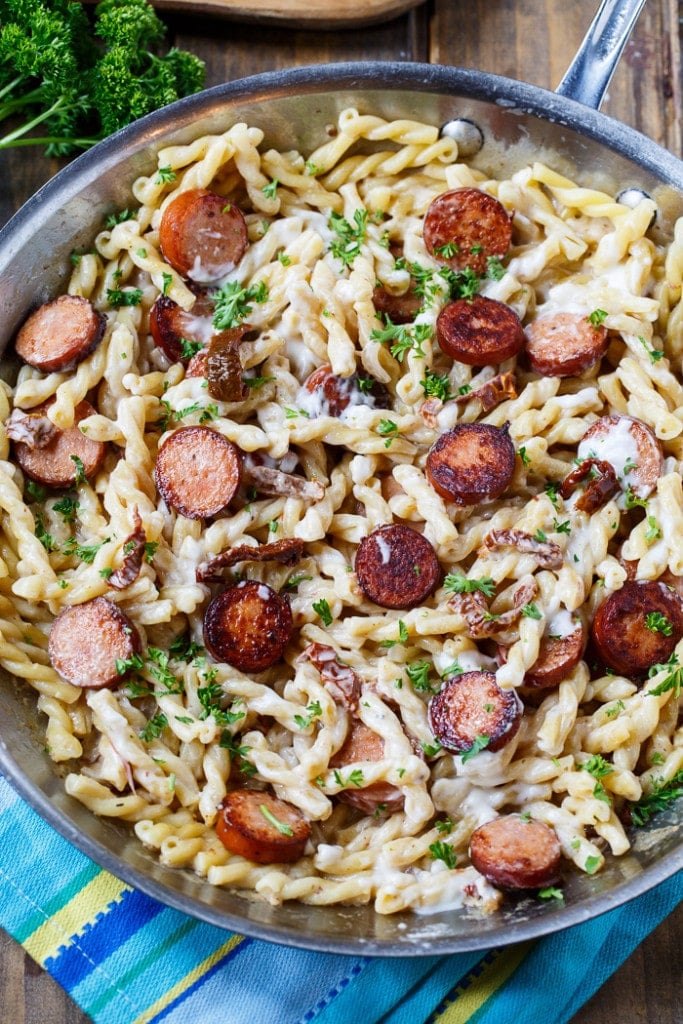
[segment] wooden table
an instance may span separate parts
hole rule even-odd
[[[299,31],[278,26],[240,24],[223,19],[176,12],[164,14],[173,43],[199,54],[207,62],[207,86],[267,70],[321,62],[392,59],[425,61],[474,67],[553,88],[558,84],[597,6],[597,0],[430,0],[381,26],[330,31]],[[614,77],[603,109],[682,156],[681,12],[677,0],[650,0]],[[678,952],[683,946],[683,906],[661,925],[576,1016],[571,1024],[682,1024],[683,1011],[678,984]],[[10,938],[0,932],[0,1004],[3,1020],[17,1024],[87,1024],[87,1019],[60,989]],[[58,168],[36,152],[21,150],[1,155],[0,164],[3,186],[0,196],[0,223],[4,221]]]

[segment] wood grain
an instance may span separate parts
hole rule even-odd
[[[334,29],[342,27],[362,27],[379,23],[395,18],[424,1],[422,0],[365,0],[361,3],[356,0],[279,0],[223,0],[155,0],[155,7],[163,10],[218,15],[234,20],[246,21],[252,23],[271,23],[294,28]]]
[[[596,0],[435,0],[413,5],[400,16],[360,32],[352,28],[291,30],[265,23],[255,32],[253,25],[213,16],[192,16],[171,0],[162,13],[176,44],[195,51],[206,60],[208,86],[263,71],[302,65],[347,60],[416,60],[474,67],[549,88],[555,87],[564,73],[598,4]],[[679,11],[678,0],[649,0],[611,84],[603,110],[682,155]],[[683,1024],[683,1014],[678,988],[678,952],[683,946],[683,905],[661,924],[592,998],[577,1012],[570,1024]],[[19,1024],[88,1024],[89,1020],[46,973],[39,969],[18,945],[0,931],[0,1020]],[[0,224],[59,167],[59,163],[22,150],[0,153]],[[552,987],[552,976],[542,982]]]

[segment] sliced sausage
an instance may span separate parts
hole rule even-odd
[[[357,713],[362,684],[361,679],[352,667],[342,662],[332,646],[315,642],[308,645],[297,660],[301,661],[310,660],[319,672],[321,677],[321,681],[336,703],[352,714]]]
[[[248,245],[247,227],[243,214],[235,204],[210,190],[198,188],[183,191],[169,203],[162,215],[159,230],[159,243],[164,258],[178,273],[199,284],[214,282],[230,273],[240,261]]]
[[[496,198],[476,188],[466,187],[449,191],[438,196],[431,203],[425,215],[423,227],[423,235],[426,247],[435,258],[456,272],[469,268],[479,275],[486,274],[488,257],[503,257],[510,247],[512,235],[512,224],[511,219],[504,207]]]
[[[238,488],[241,480],[242,458],[239,449],[220,433],[201,424],[180,428],[168,436],[158,450],[155,469],[156,484],[163,499],[170,508],[190,519],[205,519],[217,515],[226,509]]]
[[[347,766],[365,762],[375,763],[383,760],[385,752],[384,739],[358,719],[352,719],[343,746],[333,755],[329,763],[331,768],[339,770],[340,776],[344,779],[343,769]],[[338,795],[339,799],[366,814],[372,814],[380,810],[390,813],[402,810],[404,805],[404,795],[399,788],[390,783],[379,781],[364,787],[355,785],[352,781],[347,789],[340,791]]]
[[[438,494],[446,500],[462,505],[471,505],[500,496],[508,486],[513,476],[515,465],[515,451],[506,426],[499,428],[489,424],[477,423],[461,423],[441,435],[431,448],[427,456],[426,471],[427,478]]]
[[[448,679],[440,691],[431,698],[428,705],[428,720],[434,734],[444,748],[455,753],[465,753],[472,749],[479,737],[487,737],[486,749],[494,752],[500,749],[514,737],[520,726],[523,709],[522,703],[515,690],[502,690],[498,685],[495,674],[489,671],[471,671]]]
[[[471,300],[461,299],[448,303],[439,314],[436,325],[437,339],[442,351],[453,359],[468,365],[479,366],[495,365],[518,354],[524,345],[524,333],[520,319],[511,307],[499,301],[483,296],[476,296]]]
[[[566,377],[579,374],[600,360],[606,351],[608,343],[608,333],[603,325],[594,326],[586,315],[567,312],[557,312],[540,317],[526,327],[526,350],[531,368],[537,373],[544,376]]]
[[[350,406],[366,405],[372,408],[390,408],[391,401],[388,391],[381,383],[370,377],[360,377],[355,374],[349,377],[336,376],[329,365],[323,365],[312,372],[304,382],[300,395],[299,405],[309,416],[314,417],[325,415],[338,417]]]
[[[495,819],[482,825],[473,832],[470,841],[470,856],[473,866],[494,885],[504,890],[518,890],[539,889],[556,884],[560,877],[561,848],[559,840],[554,830],[544,823],[515,814],[510,814]]]
[[[198,291],[196,300],[191,310],[186,311],[167,295],[159,295],[150,311],[149,322],[150,332],[155,343],[172,362],[189,362],[193,355],[193,350],[200,351],[209,341],[213,333],[212,317],[214,307],[206,292]]]
[[[424,304],[424,297],[419,295],[411,288],[407,291],[399,295],[395,295],[378,285],[373,289],[373,304],[381,319],[387,316],[394,325],[412,323],[418,313]]]
[[[627,580],[620,589],[609,596],[596,611],[593,622],[591,636],[599,657],[608,667],[625,676],[639,676],[645,674],[652,665],[666,662],[683,636],[683,603],[677,593],[658,581],[635,582]]]
[[[575,623],[575,630],[563,636],[545,635],[541,640],[538,658],[525,674],[524,685],[539,689],[552,688],[561,682],[576,666],[582,658],[586,641],[584,629],[580,623]]]
[[[18,332],[15,342],[15,350],[22,361],[45,373],[69,371],[90,354],[101,341],[106,324],[106,317],[96,309],[88,299],[74,295],[63,295],[42,305],[30,315]]]
[[[224,590],[213,598],[206,609],[203,626],[204,644],[214,660],[229,664],[245,673],[259,673],[277,663],[282,657],[291,637],[293,626],[292,614],[288,601],[266,584],[258,581],[243,581]]]
[[[76,686],[95,689],[115,686],[129,674],[131,659],[140,653],[142,647],[139,633],[132,621],[116,604],[104,597],[98,597],[84,603],[63,609],[53,621],[48,642],[48,652],[52,666],[66,680]]]
[[[656,486],[662,471],[663,458],[661,444],[651,428],[639,419],[625,415],[612,414],[602,417],[590,426],[579,443],[577,454],[580,460],[592,458],[608,462],[612,465],[621,488],[626,492],[629,488],[638,498],[646,498]]]
[[[398,524],[387,524],[376,529],[360,541],[355,560],[355,570],[360,587],[369,599],[383,607],[395,609],[408,609],[421,603],[434,591],[441,578],[441,569],[434,547],[424,536],[406,525]]]
[[[216,824],[216,832],[219,839],[230,852],[260,864],[291,863],[301,859],[311,834],[311,825],[296,807],[266,792],[253,789],[243,789],[229,792],[221,803]]]
[[[74,408],[74,423],[71,427],[63,429],[55,427],[47,444],[37,446],[21,441],[13,441],[14,455],[23,472],[34,481],[53,488],[67,488],[85,479],[91,479],[101,467],[107,453],[107,444],[89,439],[77,426],[84,419],[96,413],[95,408],[84,399]],[[53,400],[32,409],[26,419],[43,418]]]

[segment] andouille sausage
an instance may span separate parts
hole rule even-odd
[[[402,294],[396,295],[377,285],[373,291],[373,304],[377,313],[382,317],[386,316],[394,324],[406,324],[412,322],[424,304],[424,297],[419,295],[411,288]]]
[[[654,489],[661,474],[663,461],[662,447],[653,430],[641,420],[627,415],[611,414],[601,418],[591,425],[581,439],[577,452],[579,460],[592,458],[610,463],[613,467],[621,488],[626,491],[630,488],[637,497],[645,499]]]
[[[524,334],[521,322],[515,311],[506,304],[484,296],[476,296],[471,300],[459,299],[447,304],[440,313],[436,323],[437,340],[442,351],[454,360],[473,366],[495,365],[518,354],[524,345]]]
[[[129,674],[124,666],[142,649],[140,635],[130,618],[112,601],[104,597],[98,597],[81,604],[65,608],[57,616],[52,625],[48,642],[48,652],[52,666],[65,679],[76,686],[95,689],[115,686]]]
[[[229,273],[237,266],[248,246],[247,226],[243,214],[234,203],[210,190],[199,188],[184,191],[174,198],[163,211],[159,229],[160,248],[165,259],[180,274],[199,284],[215,282]]]
[[[448,679],[440,691],[431,698],[428,705],[428,720],[434,734],[444,748],[455,753],[464,753],[471,750],[480,736],[487,738],[486,749],[495,752],[507,744],[516,734],[520,726],[523,710],[522,702],[514,690],[502,690],[497,683],[495,673],[488,671],[470,671]]]
[[[106,318],[87,298],[67,294],[43,304],[30,315],[18,332],[15,342],[15,351],[23,361],[44,373],[70,371],[97,347],[102,338],[106,324]]]
[[[351,719],[347,736],[342,746],[332,757],[329,763],[331,768],[338,769],[342,778],[344,777],[343,769],[349,765],[365,762],[380,762],[384,757],[385,751],[383,738],[358,719]],[[366,814],[373,814],[379,810],[391,813],[401,810],[404,805],[404,795],[399,788],[390,783],[379,781],[366,786],[356,786],[354,782],[337,794],[339,799]]]
[[[216,832],[219,839],[229,851],[259,864],[282,863],[293,863],[301,858],[311,834],[310,823],[295,806],[266,792],[253,789],[242,789],[229,792],[222,801],[216,823]]]
[[[566,377],[578,375],[600,360],[606,351],[608,343],[608,333],[603,325],[594,326],[586,315],[568,312],[558,312],[541,316],[526,327],[526,350],[531,368],[537,373],[544,376]]]
[[[213,304],[206,292],[198,291],[192,310],[186,311],[167,295],[159,295],[151,308],[149,318],[149,329],[155,343],[172,362],[189,362],[198,346],[204,347],[209,341],[214,331],[212,322]]]
[[[439,436],[427,455],[426,476],[433,488],[446,500],[462,505],[471,505],[500,496],[508,486],[513,476],[515,465],[515,451],[506,426],[499,428],[491,424],[477,423],[461,423]]]
[[[177,512],[191,519],[206,519],[217,515],[226,509],[240,485],[242,469],[242,457],[238,448],[222,434],[206,426],[193,425],[180,428],[168,436],[158,450],[155,468],[155,480],[159,491],[166,504]]]
[[[203,632],[205,647],[214,660],[229,664],[245,673],[260,673],[280,660],[289,642],[294,626],[289,602],[265,583],[251,580],[241,582],[222,591],[211,600],[204,615]]]
[[[537,659],[527,671],[524,678],[524,685],[538,689],[552,688],[561,682],[576,666],[583,656],[586,643],[585,631],[580,623],[576,622],[574,630],[564,636],[545,635],[541,641]]]
[[[512,235],[512,221],[504,206],[494,197],[474,187],[463,187],[443,193],[434,199],[426,212],[423,225],[423,235],[426,247],[435,258],[456,272],[469,268],[479,275],[486,274],[489,257],[503,257],[510,247]]]
[[[107,452],[107,443],[96,441],[87,437],[78,426],[82,420],[96,413],[95,409],[87,400],[83,400],[74,408],[74,422],[72,426],[64,429],[55,427],[50,433],[47,443],[35,445],[22,440],[14,440],[13,445],[14,455],[23,472],[34,481],[53,488],[68,488],[84,478],[89,480],[99,471]],[[28,429],[33,418],[46,419],[46,413],[53,400],[36,407],[26,414]]]
[[[556,884],[560,877],[561,847],[555,831],[543,822],[525,818],[517,814],[509,814],[495,819],[480,826],[471,834],[469,854],[473,865],[490,883],[504,890],[524,890],[539,889]]]
[[[351,405],[366,405],[373,408],[389,408],[391,404],[390,396],[384,385],[370,377],[361,377],[355,374],[349,377],[335,376],[330,365],[322,365],[312,372],[303,383],[303,400],[299,403],[310,416],[330,415],[337,418]]]
[[[379,527],[360,541],[355,558],[355,570],[360,587],[369,599],[383,607],[395,609],[408,609],[421,603],[434,591],[441,578],[441,569],[434,547],[423,535],[403,524],[388,524]]]
[[[623,675],[631,677],[645,674],[652,665],[666,662],[683,636],[683,603],[677,593],[659,581],[636,582],[627,580],[620,589],[611,594],[599,607],[594,616],[591,635],[598,657],[610,668]]]

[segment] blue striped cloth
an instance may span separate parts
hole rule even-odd
[[[0,923],[97,1024],[252,1024],[256,1021],[281,1024],[501,1024],[521,1019],[527,1024],[565,1024],[650,931],[683,899],[683,875],[675,876],[638,900],[561,934],[501,949],[441,957],[388,959],[315,953],[282,947],[221,930],[167,908],[99,868],[42,821],[0,775]]]

